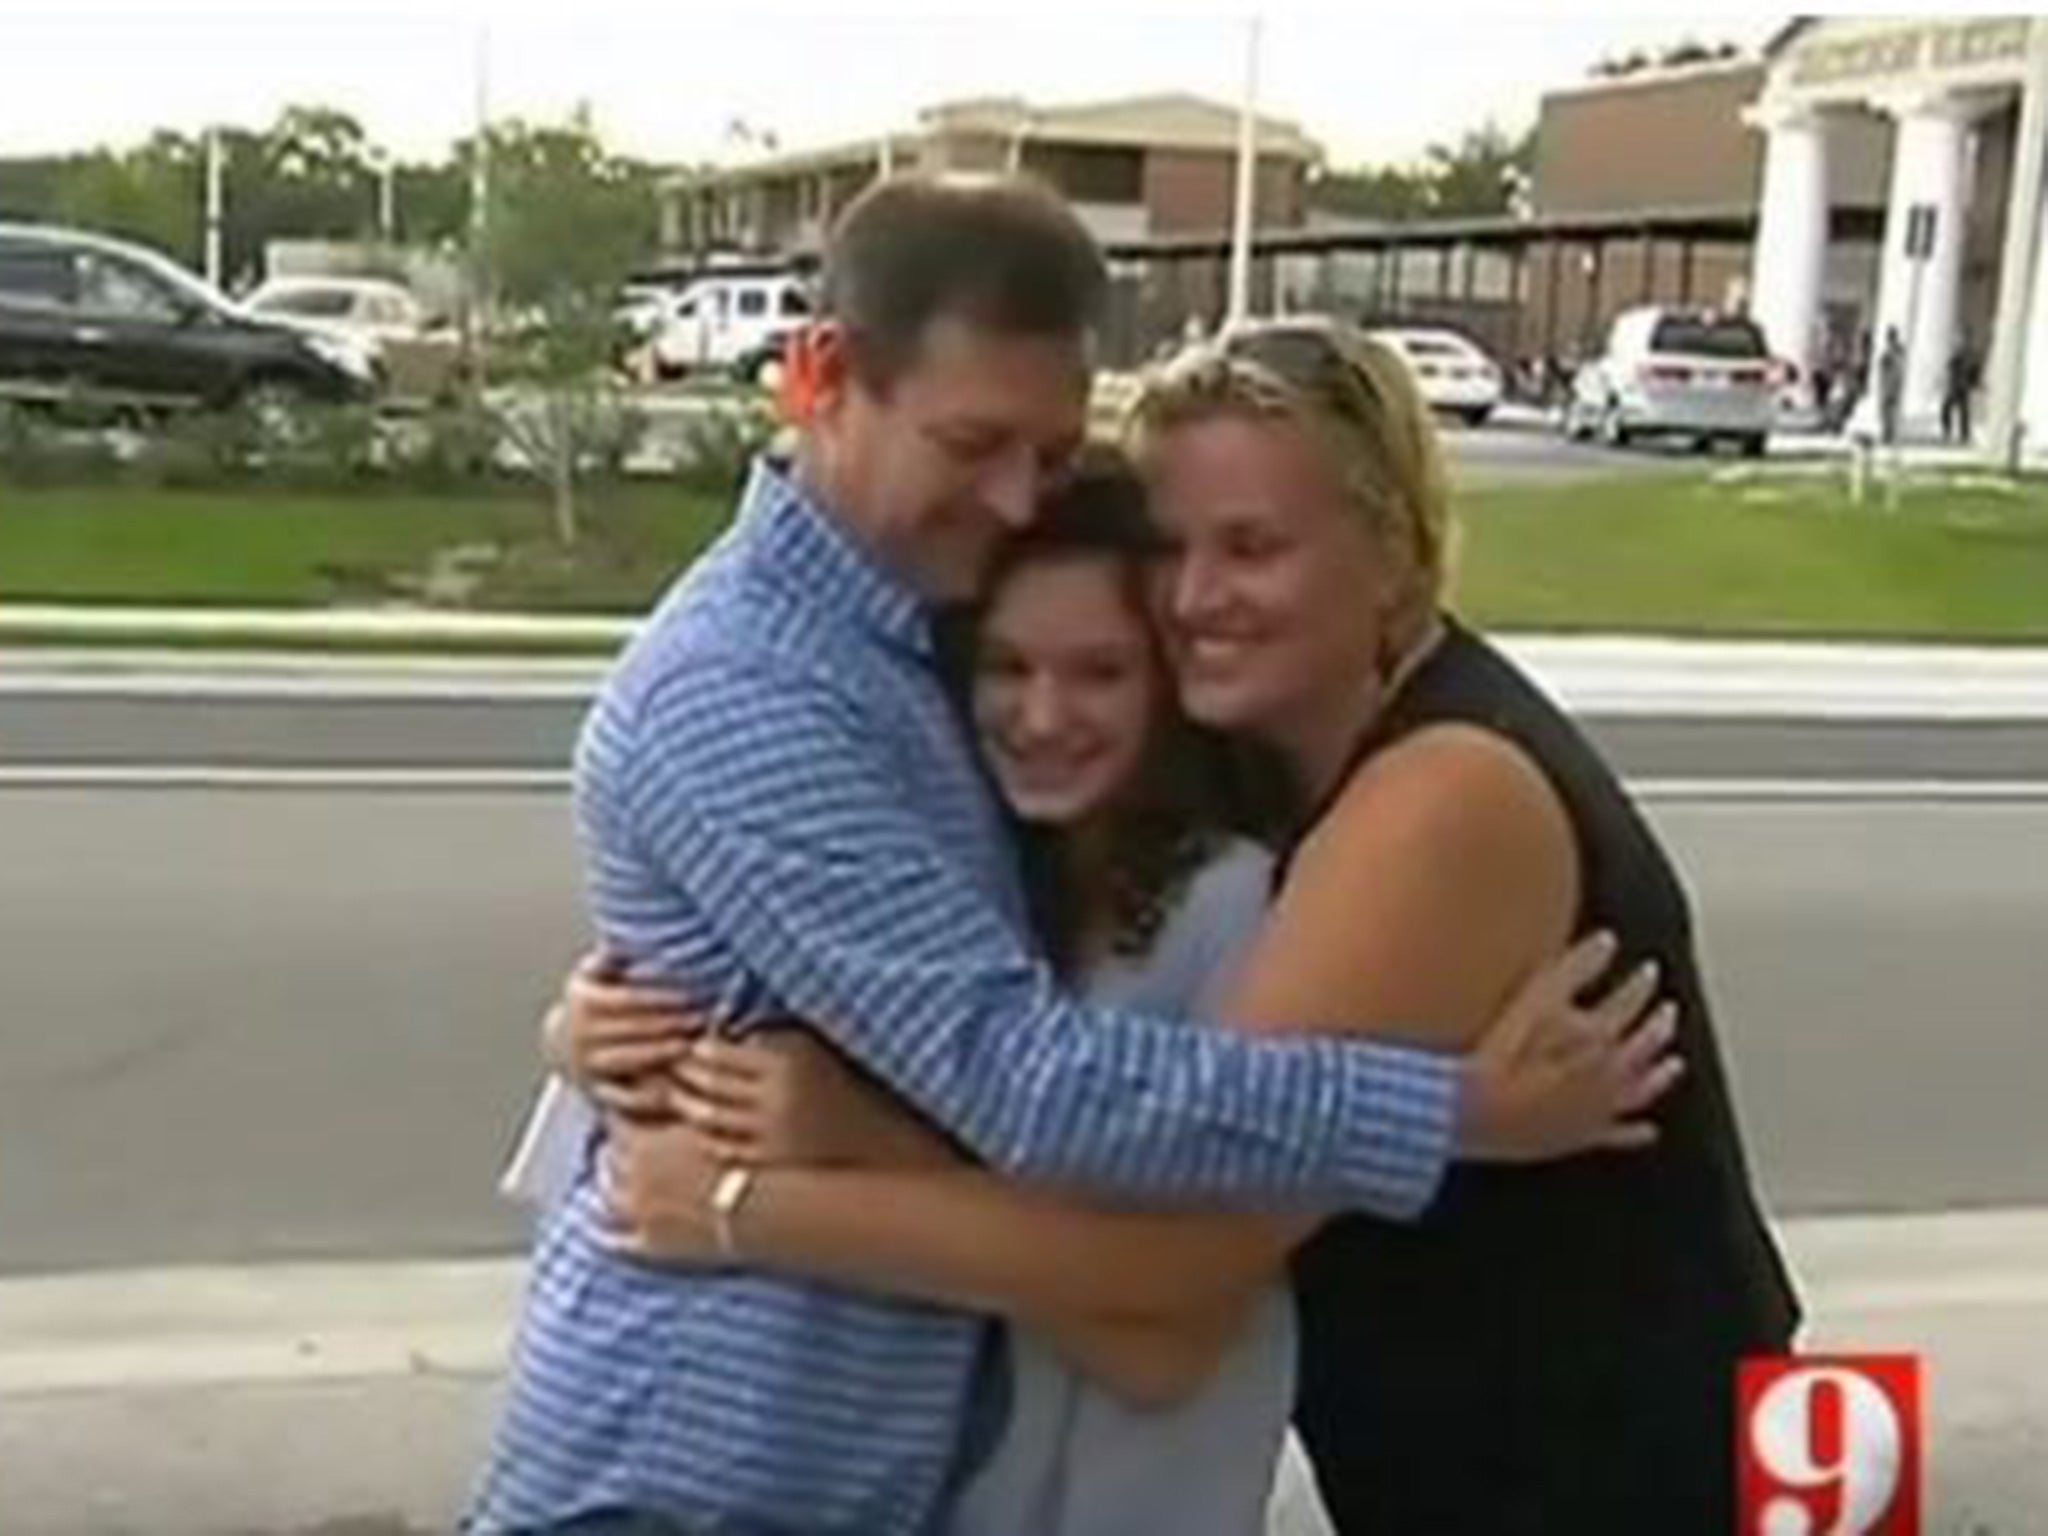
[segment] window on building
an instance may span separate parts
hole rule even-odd
[[[1079,203],[1137,204],[1144,200],[1144,153],[1135,148],[1030,144],[1027,139],[1023,156],[1024,167],[1048,180],[1069,199]]]

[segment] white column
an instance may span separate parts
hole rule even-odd
[[[1874,406],[1877,394],[1877,362],[1888,331],[1896,326],[1907,345],[1907,366],[1902,415],[1908,434],[1923,434],[1937,427],[1944,372],[1956,341],[1962,255],[1967,212],[1966,151],[1972,107],[1953,98],[1932,97],[1882,104],[1897,120],[1897,125],[1876,319],[1872,336],[1873,367],[1865,400]],[[1907,255],[1908,213],[1917,204],[1934,208],[1936,224],[1932,253],[1924,262],[1914,263]]]
[[[2033,270],[2030,276],[2032,291],[2026,328],[2020,340],[2022,349],[2020,362],[2019,411],[2022,427],[2024,456],[2036,460],[2048,447],[2048,195],[2040,202]]]
[[[1986,380],[1986,444],[1993,464],[2016,470],[2042,424],[2035,363],[2048,364],[2048,356],[2037,349],[2034,336],[2041,323],[2042,275],[2048,252],[2043,240],[2048,184],[2048,29],[2036,24],[2029,29],[2027,71],[2021,87],[2013,163]]]
[[[1750,277],[1750,312],[1763,328],[1774,355],[1796,361],[1803,373],[1815,361],[1829,221],[1826,123],[1818,114],[1805,108],[1772,106],[1753,109],[1747,120],[1767,133],[1760,220]]]

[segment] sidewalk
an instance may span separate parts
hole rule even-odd
[[[213,697],[301,695],[384,697],[457,691],[474,698],[565,697],[587,692],[634,630],[633,621],[607,617],[428,614],[370,611],[298,612],[0,607],[0,696],[36,693]],[[1572,708],[1587,715],[1949,720],[2048,720],[2048,647],[1679,639],[1624,635],[1511,634],[1495,638]],[[365,643],[455,647],[455,653],[403,655],[309,649]],[[6,649],[9,639],[28,634],[73,643]],[[166,636],[205,641],[216,650],[165,646]],[[503,653],[509,645],[555,651],[530,657]]]
[[[480,1262],[122,1274],[0,1282],[0,1475],[6,1536],[417,1536],[447,1530],[479,1461],[519,1274],[516,1263]],[[2048,1499],[2048,1210],[1916,1217],[1807,1219],[1786,1223],[1786,1238],[1814,1314],[1809,1347],[1923,1353],[1930,1415],[1929,1536],[2024,1536],[2040,1530]],[[1291,1536],[1314,1530],[1289,1509],[1275,1523]]]
[[[1781,418],[1771,435],[1768,462],[1845,459],[1857,449],[1857,440],[1849,433],[1823,431],[1811,412]],[[1907,470],[1996,473],[1985,447],[1916,438],[1879,453],[1896,452]],[[1464,429],[1460,435],[1493,430],[1559,435],[1558,408],[1517,399],[1503,402],[1486,428]],[[2048,451],[2037,449],[2022,456],[2022,473],[2048,470]]]

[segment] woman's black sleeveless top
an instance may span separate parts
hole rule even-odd
[[[1576,931],[1609,928],[1621,938],[1623,966],[1654,957],[1681,1012],[1678,1039],[1688,1073],[1657,1113],[1662,1141],[1648,1152],[1589,1155],[1535,1168],[1456,1165],[1429,1213],[1410,1226],[1355,1215],[1337,1219],[1300,1252],[1295,1271],[1302,1313],[1299,1427],[1341,1536],[1725,1536],[1732,1528],[1735,1372],[1743,1355],[1784,1351],[1798,1322],[1798,1303],[1753,1191],[1696,958],[1688,902],[1670,860],[1610,769],[1567,717],[1494,648],[1453,623],[1360,747],[1349,771],[1412,732],[1452,723],[1505,737],[1539,769],[1562,804],[1577,842],[1582,896]]]

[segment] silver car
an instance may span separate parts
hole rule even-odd
[[[1647,305],[1622,312],[1612,323],[1604,355],[1579,369],[1564,410],[1563,429],[1574,439],[1597,437],[1615,447],[1649,435],[1683,435],[1703,446],[1730,441],[1751,457],[1764,455],[1775,419],[1775,369],[1760,328],[1745,316]]]

